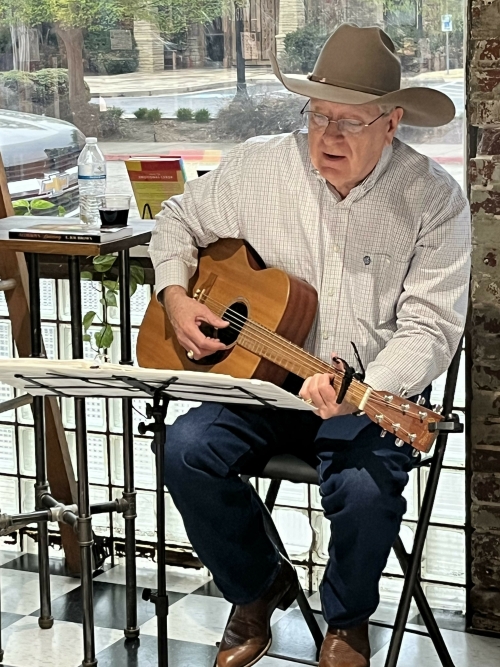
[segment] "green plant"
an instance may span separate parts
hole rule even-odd
[[[147,117],[148,110],[147,108],[141,107],[134,112],[134,116],[138,119],[140,120],[145,119],[146,115]]]
[[[162,116],[162,114],[159,108],[154,108],[147,111],[146,117],[149,121],[153,122],[157,122],[161,120]]]
[[[114,339],[114,333],[109,321],[109,308],[118,306],[118,299],[120,286],[116,255],[103,255],[92,258],[92,271],[81,271],[81,279],[91,281],[93,286],[100,294],[100,302],[103,307],[103,315],[100,319],[95,311],[89,311],[83,316],[82,323],[84,332],[83,340],[90,343],[94,351],[98,354],[103,353],[111,347]],[[144,269],[138,262],[131,262],[129,279],[130,283],[130,297],[135,293],[138,285],[144,284]],[[93,339],[89,328],[96,323],[100,325],[99,330],[94,332]],[[94,274],[99,274],[99,281],[94,281]]]
[[[12,204],[16,216],[43,215],[42,211],[46,212],[50,211],[53,215],[57,215],[60,217],[64,216],[66,212],[65,208],[62,206],[55,207],[57,206],[46,200],[40,199],[36,199],[30,200],[22,199],[13,201]]]
[[[120,120],[123,115],[124,111],[123,109],[116,107],[111,107],[99,114],[99,133],[100,137],[108,137],[120,134]]]
[[[198,123],[204,123],[209,121],[210,119],[210,113],[207,109],[203,108],[198,110],[197,110],[194,115],[195,121]]]
[[[193,113],[191,109],[187,108],[179,108],[176,115],[178,120],[183,121],[188,121],[193,119]]]
[[[307,73],[312,70],[323,45],[324,45],[327,35],[325,28],[314,22],[312,22],[292,32],[286,34],[284,40],[284,45],[286,56],[287,69],[294,72]]]
[[[270,96],[254,97],[236,99],[220,110],[215,121],[215,130],[218,138],[233,141],[242,141],[255,136],[275,134],[294,131],[302,126],[302,119],[300,115],[300,110],[304,103],[302,98],[295,96],[278,97]]]

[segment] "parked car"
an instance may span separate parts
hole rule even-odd
[[[79,210],[77,159],[86,141],[83,133],[70,123],[54,118],[15,111],[0,109],[0,151],[6,172],[9,191],[13,202],[18,202],[18,213],[26,213],[27,207],[19,207],[22,199],[30,203],[28,207],[33,215],[63,215],[69,217],[78,216]],[[50,207],[45,203],[53,204],[56,208]]]

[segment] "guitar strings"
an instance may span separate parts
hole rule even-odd
[[[343,376],[344,372],[331,366],[309,354],[296,345],[285,340],[282,342],[273,340],[279,335],[267,329],[262,325],[244,317],[236,311],[215,300],[214,298],[207,295],[204,301],[205,303],[210,302],[215,305],[225,309],[224,315],[231,314],[232,319],[228,319],[231,328],[240,333],[245,333],[242,328],[261,330],[265,335],[260,334],[260,343],[265,343],[270,347],[280,350],[283,355],[297,365],[313,367],[321,372],[330,372],[335,375]],[[352,384],[349,389],[351,394],[354,399],[360,401],[367,390],[363,386],[357,387]],[[292,346],[296,352],[306,361],[303,363],[299,363],[289,355],[292,354],[286,350],[285,345]],[[410,410],[405,411],[399,406],[391,406],[392,408],[414,417],[418,415]],[[387,407],[387,403],[374,395],[370,400],[374,403]],[[238,325],[231,327],[231,323]]]
[[[288,356],[291,361],[297,365],[301,365],[293,358],[289,356],[290,354],[286,349],[285,345],[292,346],[303,359],[307,361],[307,365],[312,366],[319,371],[327,372],[328,371],[339,373],[343,375],[344,372],[316,358],[283,338],[283,342],[279,340],[274,340],[280,335],[267,329],[263,326],[251,320],[228,308],[223,315],[231,314],[232,320],[228,316],[227,321],[238,326],[230,327],[241,333],[247,333],[248,331],[260,329],[263,333],[254,337],[257,342],[265,344],[274,349],[274,351],[278,350]],[[209,301],[218,306],[225,308],[223,304],[216,302],[212,297],[206,297],[205,303]],[[245,327],[247,331],[243,331]]]
[[[317,359],[294,344],[283,339],[283,342],[273,340],[280,335],[267,329],[263,326],[241,315],[232,309],[217,301],[211,297],[205,296],[205,302],[209,301],[213,304],[221,307],[225,309],[224,315],[230,312],[234,319],[228,319],[229,322],[235,322],[239,326],[233,327],[229,327],[241,333],[244,326],[248,329],[261,329],[265,335],[260,335],[258,342],[263,344],[263,341],[271,348],[280,350],[284,356],[297,365],[313,367],[320,372],[330,372],[331,374],[343,376],[345,372]],[[357,387],[352,383],[350,387],[350,392],[357,401],[361,400],[367,390],[363,386]],[[297,353],[305,359],[305,363],[298,364],[286,349],[285,345],[292,346]],[[373,396],[372,401],[382,405],[387,406],[386,402]],[[401,411],[400,406],[390,406]]]
[[[244,327],[257,329],[261,329],[265,335],[260,334],[260,342],[265,341],[269,347],[277,348],[274,338],[280,336],[263,326],[243,316],[237,312],[212,298],[207,295],[203,303],[209,302],[226,310],[222,313],[225,317],[230,312],[233,319],[226,319],[230,323],[229,327],[242,334]],[[326,367],[333,372],[343,376],[344,372],[339,370],[316,358],[292,343],[283,338],[283,342],[277,341],[284,348],[286,354],[291,355],[286,350],[285,345],[291,346],[309,362],[309,365],[313,365],[322,370]],[[354,399],[360,401],[363,397],[366,391],[365,387],[358,387],[351,385],[348,391],[352,394]],[[372,396],[369,400],[372,403],[384,406],[387,410],[388,403],[376,396]],[[389,407],[412,417],[418,416],[410,410],[405,411],[399,406],[392,405]],[[411,433],[403,427],[399,426],[395,435],[406,435],[410,440]],[[232,326],[235,322],[237,326]],[[359,396],[354,396],[355,392]],[[383,429],[383,425],[379,424]],[[296,363],[294,359],[291,360]]]

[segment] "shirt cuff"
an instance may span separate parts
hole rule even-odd
[[[399,380],[392,369],[387,366],[373,362],[367,368],[364,382],[377,391],[385,391],[392,394],[401,396],[405,396],[405,388]]]
[[[189,281],[189,268],[182,260],[172,259],[158,265],[155,270],[155,287],[156,295],[160,294],[162,290],[171,285],[178,285],[183,287],[188,291]]]

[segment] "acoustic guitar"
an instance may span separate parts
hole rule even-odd
[[[200,251],[198,268],[189,285],[189,293],[218,316],[231,324],[216,331],[207,325],[202,325],[201,330],[206,335],[219,338],[228,348],[199,360],[190,360],[185,350],[179,344],[165,311],[155,298],[151,299],[139,332],[137,344],[137,357],[140,366],[173,370],[203,371],[228,374],[234,377],[262,379],[281,386],[290,371],[304,379],[317,373],[330,373],[333,377],[332,384],[338,394],[346,373],[302,349],[314,321],[317,308],[317,293],[311,285],[276,268],[266,268],[258,256],[242,240],[221,240]],[[443,420],[441,415],[406,399],[383,391],[376,391],[355,377],[347,388],[345,399],[385,430],[424,453],[430,450],[437,433],[429,431],[429,425]]]

